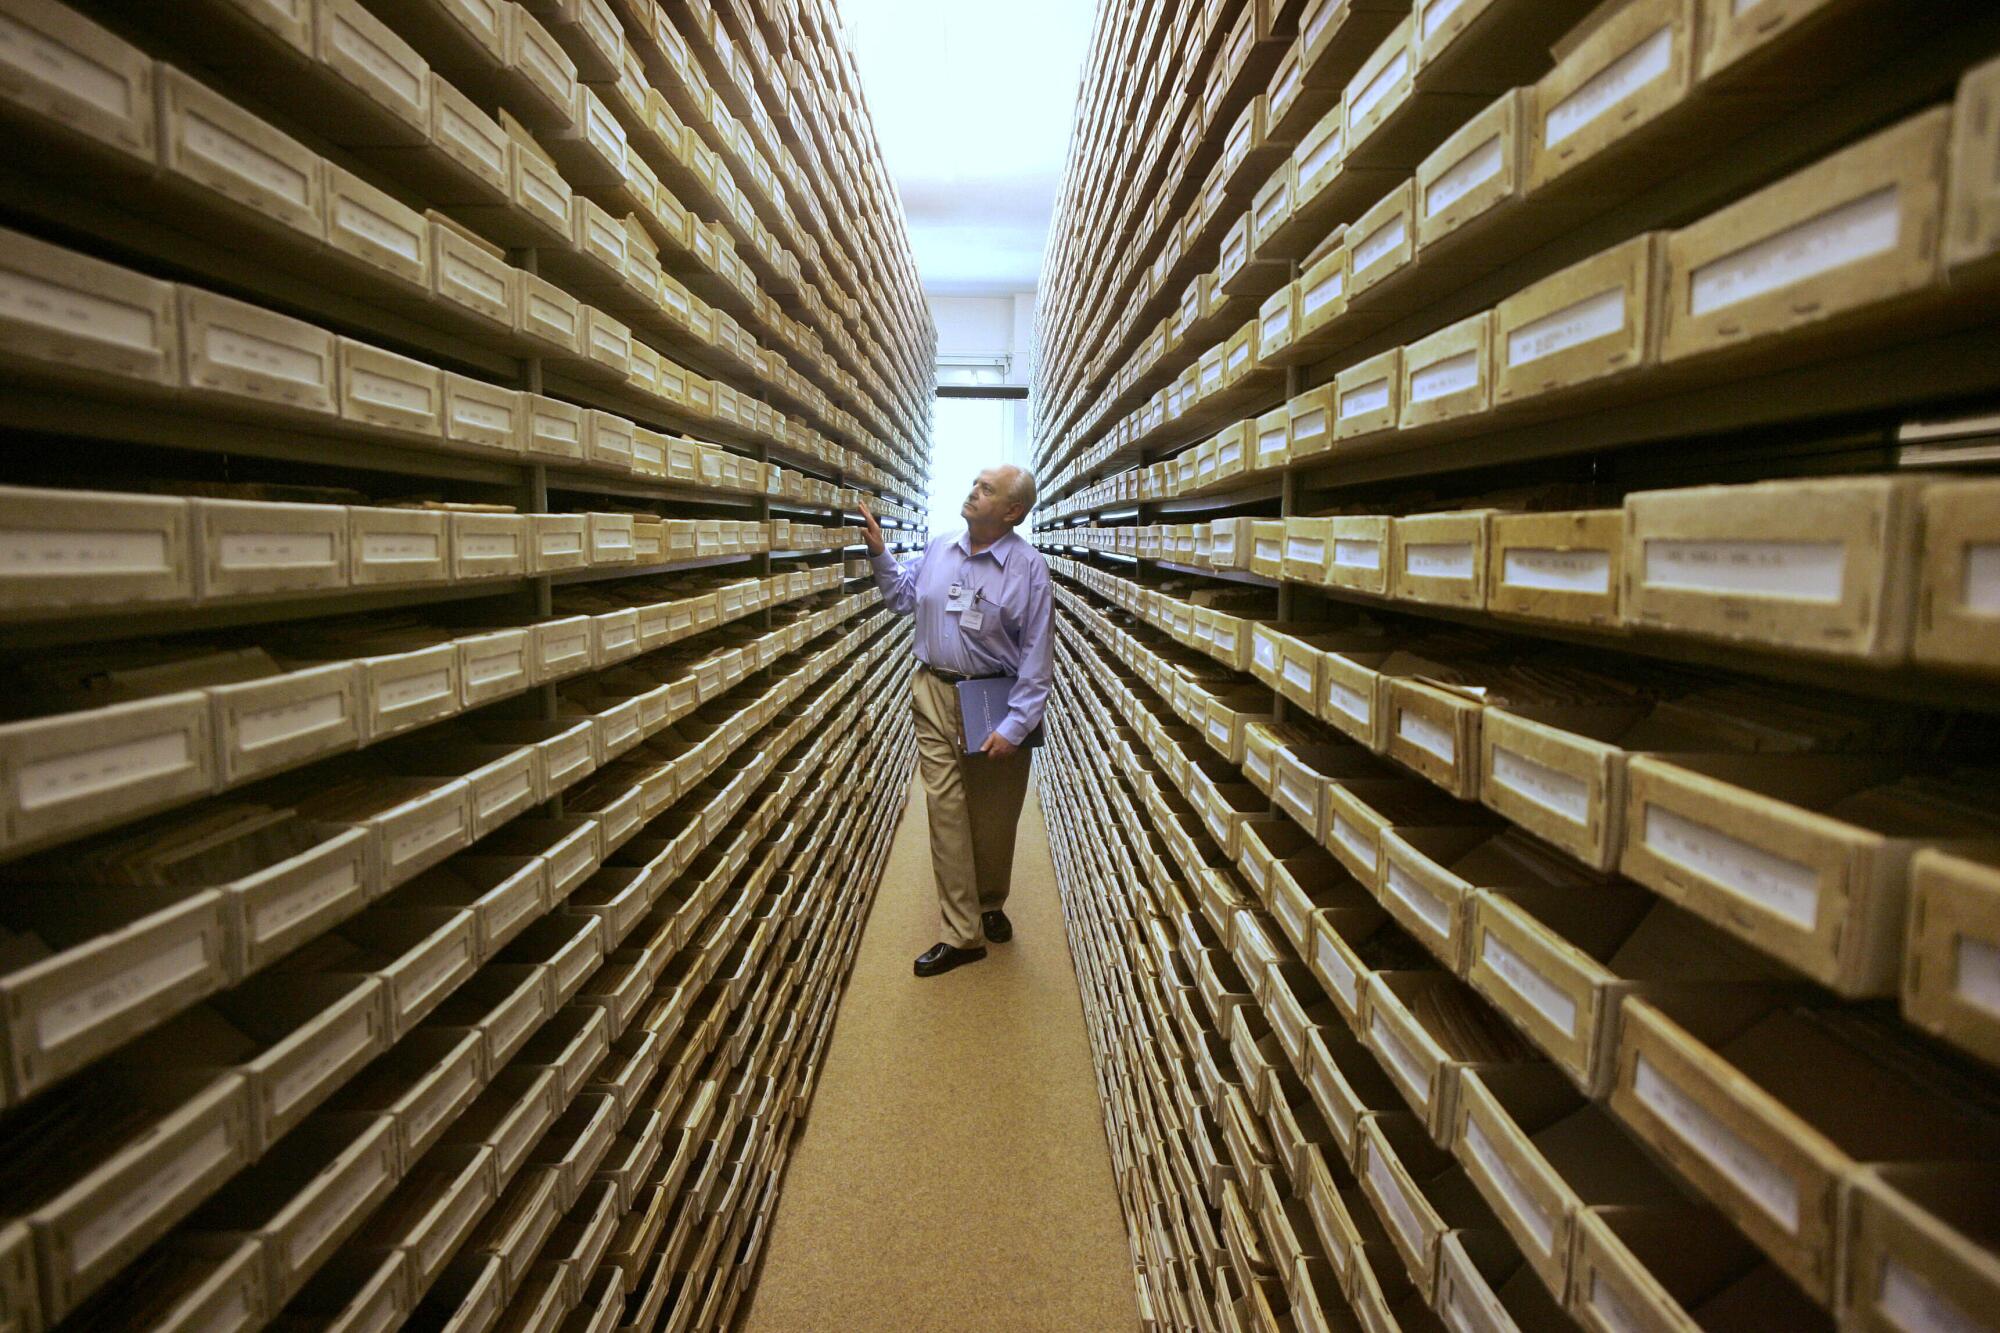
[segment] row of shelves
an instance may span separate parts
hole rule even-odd
[[[748,723],[692,754],[615,747],[596,786],[619,786],[621,798],[581,818],[511,821],[474,844],[463,838],[430,848],[368,906],[348,904],[330,929],[246,989],[231,989],[142,1040],[9,1127],[42,1131],[43,1151],[29,1170],[47,1204],[27,1213],[24,1240],[34,1245],[43,1313],[51,1323],[200,1204],[173,1250],[216,1253],[201,1232],[262,1244],[270,1281],[242,1322],[251,1327],[291,1299],[404,1173],[437,1144],[493,1147],[512,1173],[535,1148],[609,1147],[603,1124],[542,1138],[587,1083],[612,1080],[640,1050],[608,1051],[637,1018],[655,1062],[702,997],[717,1037],[752,980],[746,930],[766,947],[788,923],[758,900],[804,830],[778,813],[812,783],[811,756],[853,748],[860,700],[832,711],[894,641],[881,638],[842,665],[877,623],[844,634],[839,650],[783,679],[775,696],[743,695]],[[96,1081],[126,1088],[148,1130],[75,1120]],[[651,1075],[642,1059],[631,1083],[610,1088],[624,1113]],[[592,1175],[594,1160],[565,1172],[565,1208]],[[208,1145],[197,1172],[166,1170],[193,1142]],[[253,1033],[252,1060],[218,1023],[216,1015]],[[517,903],[525,885],[551,895],[539,916]],[[165,1169],[159,1190],[133,1194],[133,1184]],[[110,1150],[99,1156],[58,1147],[79,1142]],[[341,1187],[356,1171],[371,1183],[365,1192]],[[89,1170],[71,1184],[60,1178],[79,1164]],[[437,1278],[448,1244],[423,1277]],[[795,744],[807,758],[783,764]]]
[[[1301,1290],[1336,1284],[1368,1328],[1407,1290],[1447,1321],[1486,1311],[1472,1326],[1568,1327],[1560,1311],[1587,1327],[1664,1326],[1691,1317],[1704,1328],[1831,1327],[1814,1303],[1855,1317],[1889,1317],[1912,1285],[1953,1306],[1993,1280],[1976,1207],[1963,1207],[1994,1127],[1978,1085],[1861,1011],[1837,1008],[1742,964],[1744,956],[1662,903],[1612,928],[1613,886],[1577,881],[1538,896],[1482,889],[1478,945],[1455,966],[1413,922],[1411,890],[1381,873],[1349,875],[1338,838],[1316,848],[1290,817],[1229,816],[1223,772],[1180,751],[1168,731],[1175,711],[1071,632],[1072,679],[1102,682],[1082,699],[1103,718],[1097,744],[1078,749],[1101,769],[1076,845],[1102,842],[1111,829],[1139,829],[1099,880],[1133,953],[1116,959],[1154,1016],[1123,1006],[1131,1030],[1185,1037],[1151,1118],[1123,1105],[1122,1142],[1164,1119],[1193,1142],[1175,1149],[1220,1165],[1198,1178],[1226,1233],[1234,1210],[1252,1209],[1280,1266],[1243,1264],[1238,1294],[1264,1280],[1283,1286],[1297,1316]],[[1556,980],[1565,970],[1534,932],[1565,897],[1580,918],[1624,941],[1604,950],[1632,972],[1608,993],[1574,1004]],[[1551,1035],[1590,1016],[1609,1056],[1603,1082],[1578,1084]],[[1839,1069],[1868,1104],[1860,1122],[1811,1092],[1801,1068]],[[1379,859],[1424,835],[1392,824],[1363,835]],[[1711,1236],[1711,1250],[1679,1258],[1661,1239],[1692,1226]],[[1266,1207],[1271,1170],[1283,1171],[1301,1208]],[[1763,1295],[1756,1307],[1732,1309],[1726,1294],[1739,1282]],[[1434,1327],[1413,1305],[1401,1305],[1403,1326]]]

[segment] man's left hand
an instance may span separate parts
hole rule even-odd
[[[1016,753],[1019,747],[996,731],[990,734],[982,746],[980,753],[988,757],[999,759],[1005,759]]]

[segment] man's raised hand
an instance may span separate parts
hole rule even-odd
[[[863,537],[871,556],[879,556],[885,553],[886,546],[885,538],[878,522],[864,499],[857,497],[857,504],[864,522]]]

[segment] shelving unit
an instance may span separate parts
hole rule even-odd
[[[280,7],[215,0],[177,7],[0,0],[6,45],[34,55],[0,73],[0,117],[17,149],[0,178],[0,418],[13,460],[0,499],[0,635],[12,687],[0,737],[0,1142],[0,1325],[12,1329],[726,1327],[748,1288],[911,771],[907,631],[876,606],[850,520],[863,493],[900,550],[920,541],[935,335],[832,5],[320,0]]]
[[[1996,396],[1991,155],[2000,30],[1988,8],[1943,5],[1923,24],[1872,0],[1272,4],[1102,7],[1084,79],[1039,310],[1037,539],[1058,578],[1061,647],[1044,790],[1146,1323],[1150,1328],[1701,1329],[1979,1327],[2000,1288],[1990,1200],[2000,1117],[1991,1012],[1973,1000],[2000,936],[1991,890],[2000,823],[1990,786],[2000,635],[1984,565],[2000,538],[1988,444]]]

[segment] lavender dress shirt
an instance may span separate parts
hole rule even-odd
[[[995,730],[1018,746],[1041,721],[1052,679],[1052,602],[1050,576],[1041,553],[1012,531],[977,556],[971,553],[968,534],[963,532],[933,539],[919,557],[900,565],[889,552],[871,559],[875,581],[888,608],[898,614],[915,614],[915,650],[919,660],[938,669],[966,675],[1008,674],[1017,678],[1009,697],[1009,713]],[[962,586],[968,605],[980,606],[984,620],[976,631],[963,628],[963,613],[946,610],[952,586]]]

